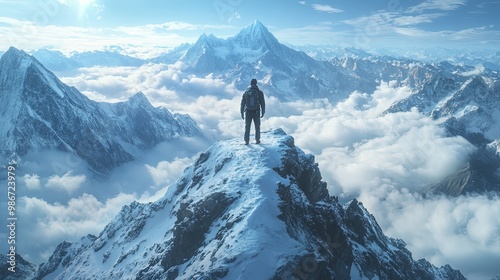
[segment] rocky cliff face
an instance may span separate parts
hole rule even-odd
[[[403,241],[385,236],[372,215],[355,199],[342,207],[335,197],[329,195],[313,156],[305,154],[294,145],[294,140],[280,129],[263,132],[261,145],[243,145],[238,139],[218,142],[200,156],[168,190],[164,197],[156,202],[146,204],[134,203],[124,207],[112,222],[97,236],[87,236],[72,244],[62,243],[47,262],[39,267],[35,279],[238,279],[320,279],[464,279],[461,273],[447,266],[438,268],[424,260],[413,260]]]

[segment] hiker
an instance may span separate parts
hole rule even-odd
[[[253,120],[255,128],[255,136],[256,144],[260,144],[260,118],[264,117],[265,111],[265,104],[264,95],[262,91],[258,88],[256,79],[252,79],[250,85],[243,95],[240,108],[241,116],[245,121],[245,129],[244,140],[246,145],[250,144],[249,143],[250,131],[250,127]]]

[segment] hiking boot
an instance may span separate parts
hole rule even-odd
[[[260,140],[256,140],[256,144],[260,144],[261,143]]]
[[[245,145],[248,145],[249,143],[249,141],[247,140],[245,140]]]

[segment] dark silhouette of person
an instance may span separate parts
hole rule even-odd
[[[257,144],[261,143],[260,142],[260,125],[261,123],[260,118],[264,117],[265,111],[265,101],[263,92],[258,88],[256,79],[252,79],[250,85],[244,93],[242,97],[240,109],[241,116],[245,121],[245,128],[244,141],[248,146],[250,135],[250,129],[252,121],[254,122],[255,130],[255,139]]]

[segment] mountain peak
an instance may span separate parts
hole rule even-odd
[[[55,252],[48,262],[38,268],[37,276],[57,279],[111,279],[119,275],[135,275],[139,279],[295,279],[350,279],[380,278],[403,279],[464,279],[460,272],[447,268],[437,268],[424,260],[414,261],[402,241],[386,237],[374,219],[360,203],[354,201],[345,209],[327,191],[314,156],[306,154],[294,145],[294,139],[281,129],[274,129],[262,133],[262,145],[244,145],[240,139],[231,139],[217,142],[199,157],[167,191],[163,198],[153,203],[143,204],[135,202],[123,208],[98,236],[88,236]],[[440,275],[433,278],[428,275]]]
[[[267,32],[269,32],[266,26],[259,21],[260,20],[256,20],[251,24],[246,27],[253,32],[255,34],[261,34]]]
[[[44,91],[37,91],[37,94],[55,94],[61,98],[65,98],[64,86],[54,74],[43,66],[37,59],[22,50],[19,50],[14,47],[10,47],[8,51],[4,54],[0,60],[0,91],[3,90],[9,92],[11,96],[14,96],[16,92],[22,91],[25,84],[39,83],[47,87]]]
[[[127,102],[128,102],[134,106],[139,106],[143,105],[147,107],[152,107],[151,102],[150,104],[149,100],[143,92],[139,92],[128,98]]]
[[[22,69],[26,70],[26,69],[35,59],[31,56],[25,52],[14,47],[10,47],[7,52],[3,54],[0,60],[0,71],[12,71],[14,68],[16,71],[20,71],[17,69]]]
[[[203,49],[207,48],[205,47],[209,47],[211,48],[216,47],[221,40],[212,34],[209,34],[203,33],[198,39],[194,45],[197,46],[198,46]]]
[[[22,56],[29,57],[29,55],[25,52],[22,50],[20,50],[12,46],[11,46],[4,55],[15,56]]]
[[[260,37],[264,35],[269,35],[270,33],[266,26],[256,19],[254,22],[247,26],[242,29],[237,36],[240,34],[251,35],[256,38]]]
[[[253,49],[258,49],[265,45],[269,49],[274,49],[280,45],[278,41],[270,31],[267,28],[264,24],[257,20],[256,19],[253,23],[247,26],[240,31],[236,36],[232,38],[235,42],[240,44],[241,46]]]
[[[9,123],[8,120],[17,116],[21,107],[23,89],[25,85],[27,77],[28,69],[32,68],[33,69],[38,67],[31,68],[36,60],[25,52],[14,47],[10,47],[8,51],[1,56],[0,63],[0,103],[5,110],[1,110],[0,116],[5,118],[2,123]],[[0,129],[0,136],[10,128],[7,126],[2,126]]]

